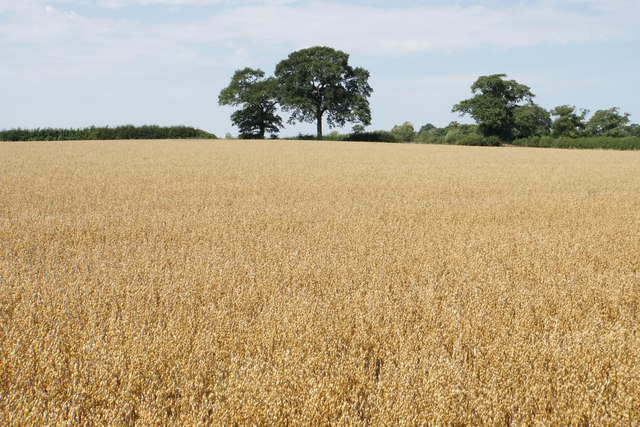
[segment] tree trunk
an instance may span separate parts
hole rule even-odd
[[[322,112],[318,112],[316,116],[317,122],[317,138],[318,140],[322,140],[323,137],[322,132]]]

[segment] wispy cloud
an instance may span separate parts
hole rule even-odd
[[[278,5],[296,3],[296,0],[242,0],[238,1],[220,0],[97,0],[97,5],[109,8],[123,8],[133,6],[149,6],[153,5],[170,6],[202,6],[217,5],[221,4],[226,5],[255,4]],[[74,1],[72,0],[58,0],[61,1]]]
[[[444,52],[488,46],[503,48],[549,44],[583,43],[592,41],[631,40],[639,36],[635,18],[640,10],[639,2],[580,0],[581,10],[556,7],[559,2],[541,1],[513,4],[504,2],[497,7],[476,5],[444,5],[382,8],[348,3],[277,1],[167,0],[99,0],[97,5],[123,8],[131,5],[212,6],[201,10],[203,16],[188,22],[164,23],[160,26],[141,23],[134,18],[102,19],[96,16],[82,16],[72,11],[75,5],[82,5],[82,0],[53,1],[48,5],[38,1],[9,1],[10,18],[0,31],[4,40],[46,44],[62,40],[72,43],[103,43],[126,38],[129,46],[147,50],[149,41],[155,39],[157,46],[178,45],[188,50],[206,43],[229,49],[255,49],[274,48],[291,49],[317,44],[341,46],[355,52],[372,55],[400,55],[421,52]]]

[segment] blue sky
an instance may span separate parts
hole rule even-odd
[[[548,109],[564,103],[593,111],[614,107],[631,114],[631,121],[640,124],[640,0],[555,0],[401,1],[199,0],[0,0],[0,128],[115,126],[125,124],[190,125],[224,136],[228,132],[238,134],[228,119],[234,108],[218,106],[217,95],[229,82],[234,70],[250,66],[272,74],[277,63],[295,50],[316,45],[330,46],[350,53],[350,64],[370,70],[372,124],[368,129],[388,129],[409,120],[417,128],[429,122],[442,127],[452,121],[471,122],[451,112],[452,105],[472,95],[469,88],[479,75],[502,73],[530,87],[538,104]],[[281,136],[315,132],[312,124],[287,125]]]

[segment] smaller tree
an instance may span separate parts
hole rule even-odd
[[[428,123],[420,127],[418,132],[419,134],[423,133],[432,134],[437,128],[436,126],[430,123]]]
[[[440,128],[430,123],[426,123],[428,124],[423,125],[418,132],[419,137],[423,140],[429,137],[443,137],[447,134],[445,128]]]
[[[591,136],[605,136],[618,137],[627,136],[629,133],[629,129],[627,125],[630,121],[628,113],[620,114],[617,107],[614,107],[609,109],[596,111],[586,124],[585,129],[587,134]]]
[[[540,136],[549,135],[552,123],[549,111],[533,103],[529,103],[525,105],[516,107],[514,110],[514,125],[515,123],[513,134],[515,138],[527,138],[535,136]]]
[[[578,115],[575,111],[575,106],[563,105],[556,107],[550,111],[552,117],[556,117],[552,123],[551,128],[551,132],[554,137],[577,137],[581,135],[584,130],[585,126],[584,120],[589,110],[582,109]]]
[[[264,139],[267,132],[273,134],[277,133],[283,126],[281,117],[277,114],[278,90],[277,81],[272,77],[264,78],[265,73],[259,69],[247,68],[234,72],[230,85],[220,92],[218,100],[220,105],[242,106],[242,108],[231,115],[231,121],[240,129],[240,138],[253,138]]]
[[[392,128],[391,132],[394,136],[399,142],[411,142],[415,136],[415,132],[414,127],[411,123],[407,121],[400,125],[396,125]]]
[[[482,135],[486,137],[491,136],[496,136],[505,141],[512,140],[514,136],[514,130],[516,126],[514,116],[516,108],[523,102],[531,104],[534,95],[528,86],[519,83],[514,80],[506,80],[506,74],[495,74],[487,76],[481,76],[470,86],[474,96],[453,106],[452,112],[458,112],[462,115],[469,114],[476,122]]]
[[[470,135],[478,135],[478,125],[470,124],[461,124],[456,121],[452,121],[444,128],[445,134],[444,132],[445,139],[449,142],[454,142],[465,136]]]
[[[361,134],[365,132],[365,126],[364,126],[360,124],[357,124],[352,127],[352,133],[355,134]]]

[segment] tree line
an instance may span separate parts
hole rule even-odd
[[[453,106],[452,112],[458,112],[462,115],[469,115],[476,121],[478,133],[485,137],[494,137],[506,143],[521,139],[538,138],[549,136],[560,138],[599,137],[621,137],[640,136],[640,127],[636,124],[630,124],[629,113],[620,113],[617,107],[596,111],[590,119],[586,120],[588,110],[577,111],[575,107],[567,105],[558,106],[548,111],[533,102],[534,95],[529,87],[512,80],[507,80],[505,73],[479,77],[471,87],[473,96]]]
[[[472,117],[476,123],[471,125],[452,122],[442,129],[428,123],[416,131],[411,123],[406,122],[388,131],[381,130],[366,132],[364,128],[372,122],[368,99],[373,89],[368,85],[369,72],[362,68],[349,66],[347,54],[327,47],[313,47],[294,52],[276,66],[274,76],[266,77],[263,70],[248,68],[236,71],[229,85],[219,93],[219,104],[241,107],[231,115],[232,123],[240,129],[240,138],[264,139],[268,132],[274,139],[283,127],[282,117],[278,113],[278,105],[283,111],[292,113],[288,123],[315,122],[317,126],[316,135],[297,135],[302,139],[333,139],[359,141],[443,143],[469,145],[500,145],[504,143],[533,146],[579,147],[603,146],[621,148],[640,148],[640,125],[630,123],[629,113],[621,113],[617,107],[598,110],[587,120],[588,110],[577,110],[575,106],[561,105],[548,111],[533,102],[534,95],[528,86],[506,78],[506,73],[481,76],[470,86],[473,96],[454,105],[451,111]],[[344,126],[347,122],[355,124],[352,133],[344,135],[335,131],[323,136],[322,119],[326,115],[329,127]]]
[[[619,111],[617,107],[598,110],[587,120],[588,110],[577,110],[575,106],[561,105],[548,111],[533,102],[534,95],[528,86],[506,78],[506,74],[481,75],[471,86],[472,97],[454,105],[451,111],[472,117],[476,124],[461,124],[455,121],[441,128],[428,123],[417,130],[408,122],[395,126],[390,130],[365,131],[371,120],[371,112],[368,99],[374,91],[368,82],[370,73],[363,68],[349,65],[349,54],[329,47],[317,46],[294,52],[276,65],[274,75],[267,77],[264,71],[247,67],[235,72],[229,85],[222,89],[218,97],[218,104],[240,107],[230,115],[232,123],[240,129],[239,138],[263,139],[268,135],[275,139],[284,124],[278,110],[289,113],[288,123],[307,122],[316,124],[316,135],[297,135],[299,139],[330,139],[379,142],[412,142],[469,145],[500,145],[505,144],[551,147],[599,147],[629,149],[640,149],[640,125],[630,123],[630,115]],[[139,139],[217,138],[216,136],[199,129],[183,126],[164,127],[127,125],[116,127],[92,127],[80,129],[13,129],[0,131],[0,140],[12,141],[58,140]],[[342,127],[348,123],[354,124],[352,132],[344,135],[334,131],[325,136],[323,130],[323,119],[331,127]]]
[[[577,137],[544,135],[516,139],[512,141],[503,141],[495,136],[484,137],[479,131],[477,124],[461,124],[454,121],[448,125],[440,128],[428,123],[417,129],[409,122],[393,126],[392,130],[379,130],[367,132],[355,132],[344,134],[334,131],[325,136],[324,140],[406,143],[419,143],[482,146],[498,146],[506,144],[521,146],[555,148],[599,148],[625,150],[640,149],[640,137],[637,126],[631,126],[632,132],[627,136],[588,136],[584,135]],[[315,135],[299,135],[294,139],[315,139]]]
[[[178,126],[162,127],[154,125],[135,126],[131,125],[114,127],[91,127],[75,129],[46,128],[42,129],[13,129],[0,131],[0,140],[5,141],[57,141],[80,140],[114,140],[139,139],[215,139],[215,135],[202,130],[186,126]]]

